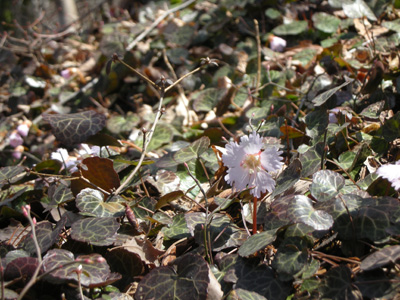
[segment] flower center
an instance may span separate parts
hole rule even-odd
[[[246,154],[245,158],[244,159],[241,163],[242,167],[248,170],[249,173],[252,174],[261,170],[262,168],[260,158],[260,154],[262,153],[258,153],[254,154]]]

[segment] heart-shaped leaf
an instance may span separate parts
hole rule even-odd
[[[395,246],[391,246],[375,252],[364,259],[361,264],[361,270],[366,271],[373,270],[379,268],[388,264],[396,263],[396,262],[400,257],[400,246],[396,245]]]
[[[314,14],[313,13],[312,20],[314,24],[314,25],[317,29],[327,33],[332,33],[336,32],[340,24],[340,19],[332,15],[323,12],[319,12]]]
[[[377,19],[374,13],[373,12],[366,3],[362,0],[356,0],[353,2],[344,2],[342,6],[344,13],[350,18],[355,18],[353,19],[367,17],[368,19],[372,21],[376,21]]]
[[[85,159],[80,163],[85,166],[79,166],[80,171],[77,171],[72,174],[72,176],[80,177],[81,173],[86,180],[80,179],[71,181],[71,189],[75,196],[82,190],[86,188],[93,188],[98,187],[110,193],[115,189],[120,186],[120,180],[118,175],[113,167],[113,161],[109,159],[105,158],[95,157],[89,157]],[[86,182],[89,181],[90,183]]]
[[[34,257],[20,257],[15,259],[8,263],[4,271],[4,279],[8,281],[11,280],[18,278],[31,278],[35,271],[39,265],[38,259]],[[41,270],[39,274],[43,272]]]
[[[239,249],[238,254],[243,257],[247,257],[263,249],[270,244],[274,242],[276,238],[276,234],[277,230],[275,228],[274,230],[270,230],[259,233],[256,234],[251,236],[247,241],[245,241]]]
[[[276,278],[276,275],[273,269],[265,264],[256,264],[250,260],[248,260],[239,257],[230,267],[224,278],[224,281],[234,283],[236,289],[241,289],[254,292],[268,299],[283,300],[288,296],[289,286]]]
[[[73,223],[71,227],[71,235],[72,239],[83,242],[86,242],[98,246],[104,246],[111,245],[115,241],[117,232],[120,226],[120,225],[115,218],[106,218],[88,218],[79,220]]]
[[[35,226],[35,230],[38,244],[42,254],[45,252],[59,239],[59,236],[64,227],[67,222],[67,217],[62,217],[53,230],[53,224],[47,221],[43,221],[39,223]],[[36,251],[35,243],[32,236],[30,234],[24,241],[24,249],[30,253],[34,254]]]
[[[194,254],[186,254],[175,261],[174,267],[163,267],[155,268],[140,281],[135,296],[138,299],[146,300],[155,299],[185,299],[202,300],[207,298],[207,289],[209,281],[209,270],[208,265],[201,256]]]
[[[178,240],[186,237],[190,237],[190,233],[186,223],[185,216],[186,215],[182,213],[175,216],[174,216],[172,224],[166,227],[163,227],[161,231],[164,235],[165,240]]]
[[[60,205],[68,202],[73,200],[74,199],[74,195],[72,193],[71,189],[63,184],[60,183],[56,185],[55,184],[51,185],[48,190],[48,195],[50,199],[50,201],[46,210],[48,210],[52,208],[54,208]]]
[[[43,120],[49,122],[53,133],[57,139],[66,145],[71,145],[84,142],[91,136],[95,134],[101,130],[105,125],[106,117],[102,114],[98,113],[94,111],[87,111],[83,112],[70,114],[43,114]]]
[[[226,215],[218,213],[214,213],[212,217],[211,223],[208,227],[208,232],[207,232],[210,236],[210,240],[213,240],[212,246],[212,250],[219,251],[227,248],[240,246],[247,238],[247,234],[244,229],[239,228],[236,224],[234,224],[230,218]],[[197,243],[204,244],[204,229],[203,229],[205,218],[205,213],[189,213],[185,215],[186,222],[190,232],[195,238]]]
[[[106,202],[104,200],[104,196],[100,191],[89,188],[84,188],[76,197],[76,205],[81,212],[81,214],[98,217],[119,217],[125,215],[125,205],[124,207],[125,200],[118,196],[114,196]]]
[[[73,281],[78,282],[78,277],[76,272],[79,265],[82,265],[82,271],[80,275],[80,281],[83,286],[92,287],[100,286],[108,284],[108,280],[112,274],[111,274],[110,269],[105,259],[99,254],[81,255],[75,259],[72,252],[62,249],[52,249],[43,257],[43,267],[46,272],[53,270],[46,277],[46,279],[56,283],[60,283],[73,280]]]
[[[311,199],[305,196],[301,195],[296,195],[293,199],[292,203],[289,207],[289,213],[291,217],[292,221],[296,222],[303,223],[312,227],[316,230],[327,230],[331,228],[333,224],[333,219],[331,215],[324,211],[320,210],[315,210],[312,205]]]
[[[273,33],[276,35],[297,35],[301,33],[307,29],[308,25],[307,21],[293,21],[293,22],[286,24],[282,24],[278,26],[273,29]]]
[[[174,158],[176,162],[180,163],[187,162],[198,157],[209,148],[210,142],[209,138],[205,136],[204,136],[199,139],[189,145],[189,146],[179,150],[174,154]]]
[[[342,84],[336,87],[324,92],[320,94],[315,98],[311,101],[315,104],[313,105],[318,106],[316,107],[323,105],[326,101],[330,99],[331,95],[332,96],[338,91],[349,84],[355,80],[353,80],[351,79],[346,81]]]
[[[324,282],[321,288],[323,294],[323,298],[328,299],[363,299],[359,292],[353,286],[351,277],[352,273],[348,266],[340,265],[331,269],[325,274]]]
[[[317,144],[309,149],[303,154],[299,158],[302,165],[301,177],[307,177],[313,174],[319,170],[321,165],[321,161],[324,149],[324,145],[322,142]]]
[[[300,160],[296,159],[279,175],[279,176],[276,181],[276,186],[271,196],[271,198],[273,198],[281,194],[293,186],[300,178],[302,167]]]
[[[321,170],[313,175],[313,181],[310,187],[310,191],[313,197],[322,202],[327,201],[333,198],[338,194],[340,190],[345,184],[345,180],[343,176],[333,171],[329,170]]]
[[[25,172],[25,168],[22,166],[8,166],[6,167],[0,168],[0,187],[8,182],[11,183],[15,182],[12,179],[18,175],[19,175]]]
[[[291,279],[293,275],[299,272],[305,267],[309,264],[308,254],[307,247],[307,240],[302,237],[289,237],[284,240],[279,247],[276,256],[277,259],[273,261],[272,267],[274,267],[281,277],[279,278]]]
[[[129,114],[125,117],[120,115],[112,116],[107,122],[107,129],[113,133],[118,134],[122,132],[129,132],[139,123],[140,119],[138,115],[131,113],[127,113]]]

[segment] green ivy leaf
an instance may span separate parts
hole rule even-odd
[[[42,116],[45,121],[49,122],[53,132],[57,139],[66,145],[72,145],[86,141],[89,137],[95,134],[101,130],[105,125],[106,117],[102,114],[90,110],[85,112],[69,114],[43,114]]]
[[[289,237],[284,240],[281,244],[278,249],[274,261],[273,259],[272,267],[274,267],[282,279],[292,279],[293,275],[299,272],[309,264],[307,246],[307,239],[300,237]]]
[[[326,273],[323,284],[320,288],[323,294],[323,298],[330,299],[363,299],[359,291],[352,286],[352,273],[348,266],[340,265],[331,269]]]
[[[284,283],[275,277],[276,275],[273,269],[265,264],[257,264],[253,263],[249,260],[239,257],[231,266],[228,270],[224,280],[235,284],[235,289],[242,289],[247,291],[254,292],[268,299],[281,300],[285,300],[288,295],[289,288],[288,284]]]
[[[315,145],[307,150],[304,154],[300,155],[300,161],[302,165],[301,177],[307,177],[313,174],[319,170],[320,169],[322,156],[324,149],[324,144],[321,142]]]
[[[335,33],[337,30],[340,24],[340,19],[332,15],[322,12],[318,12],[314,14],[313,13],[312,20],[313,22],[315,27],[319,30],[328,33]]]
[[[197,93],[196,93],[192,96],[193,102],[193,107],[196,112],[205,111],[209,111],[216,107],[224,92],[224,90],[215,88],[209,88]]]
[[[394,246],[390,246],[386,248],[380,250],[373,253],[364,259],[361,264],[361,270],[366,271],[377,269],[389,264],[394,264],[400,257],[400,248],[399,244]]]
[[[315,210],[312,205],[311,199],[305,196],[301,195],[297,195],[293,197],[293,201],[289,207],[289,213],[291,217],[292,221],[296,222],[303,223],[312,227],[316,230],[327,230],[331,228],[333,224],[333,219],[331,215],[324,211],[320,210]]]
[[[259,233],[256,234],[251,236],[247,241],[245,241],[239,249],[238,254],[243,257],[248,257],[256,252],[257,252],[263,249],[270,244],[274,242],[276,238],[276,234],[277,230],[275,228],[274,230],[270,230]]]
[[[52,247],[60,237],[60,233],[64,228],[67,222],[67,218],[63,216],[57,224],[53,230],[53,224],[47,221],[43,221],[38,223],[35,227],[37,242],[42,254]],[[32,236],[30,234],[24,241],[23,245],[24,249],[30,253],[35,254],[36,250],[35,243]]]
[[[120,115],[112,116],[107,122],[107,129],[111,132],[115,134],[118,134],[122,132],[129,132],[139,123],[140,119],[138,115],[132,113],[128,113],[126,117]]]
[[[198,157],[207,150],[210,144],[210,140],[208,137],[204,136],[199,139],[195,141],[188,146],[184,148],[177,151],[174,155],[174,160],[179,163],[187,162]]]
[[[116,240],[117,231],[121,225],[117,222],[116,218],[102,218],[87,218],[79,220],[73,223],[71,227],[71,235],[72,239],[83,242],[86,242],[98,246],[105,246],[110,245]]]
[[[275,35],[297,35],[301,33],[307,29],[308,25],[307,21],[294,21],[288,24],[283,24],[276,27],[272,30]]]
[[[353,2],[347,2],[343,3],[342,7],[345,14],[350,18],[356,19],[366,17],[370,20],[373,21],[377,21],[377,19],[373,12],[366,3],[362,0],[356,0]]]
[[[271,196],[271,198],[273,198],[281,194],[291,188],[300,178],[302,167],[300,160],[296,159],[279,175],[279,176],[276,181],[276,186]]]
[[[176,299],[184,300],[189,298],[195,300],[207,299],[207,289],[209,281],[208,271],[209,272],[208,265],[201,256],[189,253],[175,260],[174,267],[161,267],[155,268],[140,281],[135,296],[138,299],[146,300],[155,299]]]
[[[78,277],[76,271],[78,266],[82,265],[82,272],[80,275],[80,282],[83,286],[92,287],[104,286],[110,283],[109,280],[115,275],[110,272],[110,269],[105,259],[99,254],[80,255],[75,260],[72,252],[62,249],[54,249],[49,251],[43,258],[43,265],[44,271],[54,270],[45,277],[48,280],[55,283],[61,283],[72,280],[78,283]]]
[[[320,94],[315,98],[312,101],[316,107],[323,105],[326,101],[330,99],[335,93],[341,89],[354,81],[354,79],[349,79],[351,80],[346,80],[345,82],[338,86],[322,93]]]
[[[99,191],[94,189],[88,188],[84,188],[76,197],[76,205],[77,207],[83,215],[98,217],[122,217],[125,213],[125,208],[124,204],[125,200],[121,197],[117,196],[113,196],[111,199],[106,202],[104,200],[104,195]]]
[[[240,228],[226,215],[218,213],[214,213],[212,217],[210,225],[208,227],[208,232],[212,241],[213,241],[212,248],[213,251],[219,251],[227,248],[240,246],[247,238],[247,234],[244,229]],[[205,218],[205,213],[196,212],[194,213],[186,214],[185,217],[189,230],[192,236],[194,236],[198,244],[204,244],[204,229],[203,229]]]
[[[310,191],[313,197],[319,201],[327,201],[335,197],[344,186],[345,182],[345,178],[341,175],[333,171],[329,170],[321,170],[313,175],[313,179],[312,183],[310,187]]]
[[[165,240],[178,240],[186,237],[190,237],[190,233],[188,228],[187,227],[185,218],[185,214],[182,213],[175,216],[174,216],[172,224],[166,227],[163,227],[161,231],[164,235]]]

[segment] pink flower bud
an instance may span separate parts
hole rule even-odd
[[[37,223],[37,221],[35,217],[33,217],[32,220],[34,225],[38,224]]]
[[[16,131],[14,131],[10,134],[9,139],[9,144],[14,148],[23,144],[23,140],[19,133]]]
[[[102,257],[98,257],[96,260],[96,262],[100,263],[104,263],[105,261],[106,260]]]
[[[24,216],[27,217],[28,215],[28,213],[24,205],[23,207],[22,205],[21,209]]]

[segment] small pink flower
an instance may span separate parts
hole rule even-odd
[[[9,144],[14,148],[23,144],[23,140],[19,133],[16,131],[14,131],[10,134],[9,139]]]
[[[388,164],[380,166],[376,172],[379,176],[384,178],[388,180],[392,185],[394,189],[399,190],[400,190],[400,160],[395,163],[397,164]]]
[[[270,42],[269,46],[272,51],[277,52],[283,52],[287,44],[286,40],[283,39],[277,36],[271,35],[269,38],[269,42]]]
[[[239,145],[235,142],[229,142],[225,148],[225,152],[222,156],[223,163],[228,167],[227,175],[225,177],[226,181],[233,186],[234,190],[241,191],[247,188],[251,188],[251,194],[258,198],[267,191],[272,192],[275,187],[275,182],[271,175],[267,172],[271,172],[279,170],[283,164],[281,154],[282,154],[277,145],[270,145],[264,149],[263,139],[255,131],[248,136],[241,137]]]

